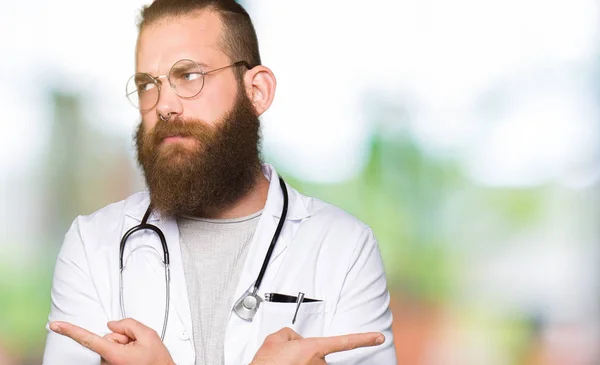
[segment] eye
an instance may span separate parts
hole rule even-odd
[[[186,81],[193,81],[198,79],[202,77],[202,73],[200,72],[184,72],[186,73],[182,73],[181,78]]]
[[[139,93],[143,93],[148,91],[156,87],[156,84],[152,82],[148,82],[146,83],[142,83],[137,85],[137,89]]]

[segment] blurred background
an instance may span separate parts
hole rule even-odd
[[[274,107],[263,116],[264,156],[299,190],[340,206],[372,226],[380,242],[389,279],[399,365],[600,365],[600,36],[600,5],[592,0],[371,0],[367,2],[334,0],[244,0],[257,28],[263,60],[279,78]],[[139,118],[124,96],[126,79],[134,72],[135,22],[139,8],[149,0],[51,1],[36,0],[25,2],[3,1],[0,7],[0,159],[0,365],[40,364],[43,350],[54,262],[66,230],[77,215],[87,214],[145,188],[133,154],[132,135]]]

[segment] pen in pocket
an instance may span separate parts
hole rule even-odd
[[[265,293],[265,301],[269,302],[282,303],[297,303],[298,299],[298,297],[284,294],[274,293]],[[304,297],[302,302],[321,302],[321,300],[308,298]]]
[[[296,320],[298,311],[304,299],[304,293],[300,292],[299,293],[297,299],[297,303],[296,308],[292,321],[292,325],[294,325]]]
[[[292,319],[291,324],[294,325],[297,319],[298,314],[301,304],[305,302],[307,303],[312,302],[322,302],[322,300],[306,298],[304,292],[299,292],[297,296],[293,296],[284,294],[276,293],[265,293],[265,301],[275,303],[295,303],[296,305],[295,311]]]

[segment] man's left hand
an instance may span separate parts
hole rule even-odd
[[[175,365],[168,351],[155,331],[135,320],[129,318],[124,320],[108,322],[108,327],[113,333],[101,337],[82,328],[65,322],[54,322],[50,323],[50,329],[59,334],[69,337],[85,347],[99,354],[102,358],[103,364],[110,365],[125,365],[129,364],[144,365]]]

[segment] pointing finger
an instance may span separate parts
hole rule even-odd
[[[49,325],[51,330],[59,334],[69,337],[83,346],[95,352],[105,358],[110,358],[113,353],[119,350],[119,348],[117,344],[101,337],[93,333],[82,328],[66,322],[53,322]]]
[[[329,337],[316,338],[310,339],[315,341],[317,348],[317,354],[322,358],[331,353],[351,350],[362,347],[367,347],[380,345],[384,342],[385,338],[382,333],[373,332],[368,333],[360,333]]]

